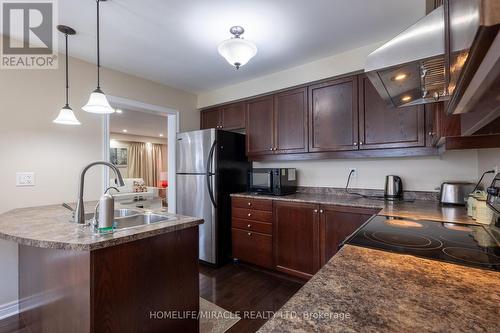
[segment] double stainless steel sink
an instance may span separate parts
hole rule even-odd
[[[177,219],[176,217],[154,213],[145,212],[136,212],[134,215],[134,211],[130,211],[132,212],[127,212],[125,216],[119,216],[115,215],[114,229],[125,229],[145,225],[161,222],[169,221]]]
[[[173,216],[166,214],[147,212],[131,209],[116,209],[114,212],[114,222],[113,229],[117,230],[121,230],[131,228],[138,227],[155,223],[176,220],[177,218]],[[94,213],[90,213],[85,215],[86,220],[90,220],[94,218]]]

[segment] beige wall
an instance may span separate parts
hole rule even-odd
[[[356,188],[383,189],[385,176],[393,174],[401,176],[405,190],[424,191],[434,191],[444,180],[461,180],[474,182],[477,178],[478,168],[477,150],[447,152],[443,156],[425,157],[390,158],[352,159],[290,162],[254,163],[254,167],[290,167],[297,168],[299,185],[303,186],[326,187],[345,187],[350,168],[356,168],[358,174],[356,178],[352,178],[350,186]]]
[[[58,125],[51,123],[64,103],[64,63],[60,64],[60,70],[0,70],[0,183],[2,187],[0,202],[0,213],[18,207],[33,206],[75,201],[76,197],[78,175],[82,167],[92,161],[102,159],[102,116],[82,112],[81,108],[86,102],[90,93],[96,86],[96,74],[94,65],[72,58],[70,58],[70,103],[83,125],[78,127]],[[175,109],[180,112],[180,125],[182,130],[199,129],[199,116],[196,110],[196,95],[122,73],[104,69],[102,73],[102,87],[105,93],[111,95]],[[0,305],[17,298],[17,246],[13,243],[0,241]],[[97,168],[90,171],[86,184],[85,199],[96,199],[101,191],[101,169]],[[15,174],[19,171],[35,171],[36,187],[20,188],[15,186]]]
[[[200,108],[247,97],[265,93],[298,85],[363,69],[365,64],[366,56],[381,45],[384,42],[378,42],[349,51],[324,58],[299,66],[278,72],[256,78],[251,80],[214,90],[201,93],[198,96],[198,107]]]
[[[482,149],[478,150],[478,172],[480,177],[483,172],[490,170],[496,170],[497,173],[500,172],[500,148],[498,149]],[[482,185],[485,187],[489,186],[494,176],[490,174],[485,176],[483,180]]]

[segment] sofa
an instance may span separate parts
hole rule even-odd
[[[134,192],[134,182],[140,183],[144,183],[144,180],[141,178],[123,178],[125,186],[117,187],[120,192],[113,191],[113,195],[115,198],[117,200],[138,199],[142,197],[144,199],[152,199],[158,197],[158,187],[152,187],[148,186],[146,187],[147,191],[145,192]]]

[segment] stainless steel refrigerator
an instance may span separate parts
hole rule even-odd
[[[177,160],[176,164],[177,212],[179,214],[203,218],[205,223],[199,226],[199,260],[215,265],[222,264],[231,258],[231,204],[230,193],[246,191],[247,174],[251,167],[245,154],[245,136],[242,134],[213,129],[202,130],[182,133],[177,134]]]

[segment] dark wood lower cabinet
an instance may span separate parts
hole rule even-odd
[[[232,198],[232,239],[233,257],[242,261],[303,279],[310,279],[338,250],[340,243],[344,240],[372,216],[377,213],[379,209],[364,208],[291,202],[275,200]],[[254,207],[246,209],[240,207]],[[271,204],[273,209],[270,211]]]
[[[305,204],[274,201],[274,237],[273,248],[274,252],[275,268],[279,271],[302,278],[309,278],[319,270],[320,266],[319,241],[319,206],[315,204]]]
[[[267,234],[260,233],[252,231],[242,230],[233,228],[232,231],[233,257],[243,261],[247,262],[267,268],[273,268],[272,247],[272,236]]]
[[[161,316],[167,311],[199,311],[198,236],[198,226],[92,251],[79,251],[39,248],[19,244],[19,282],[20,318],[29,332],[83,332],[199,332],[198,319],[170,319]]]
[[[323,205],[320,210],[320,242],[321,264],[322,265],[326,264],[331,257],[337,253],[339,245],[344,240],[369,219],[372,215],[377,213],[379,209],[369,209],[334,206],[329,206]]]

